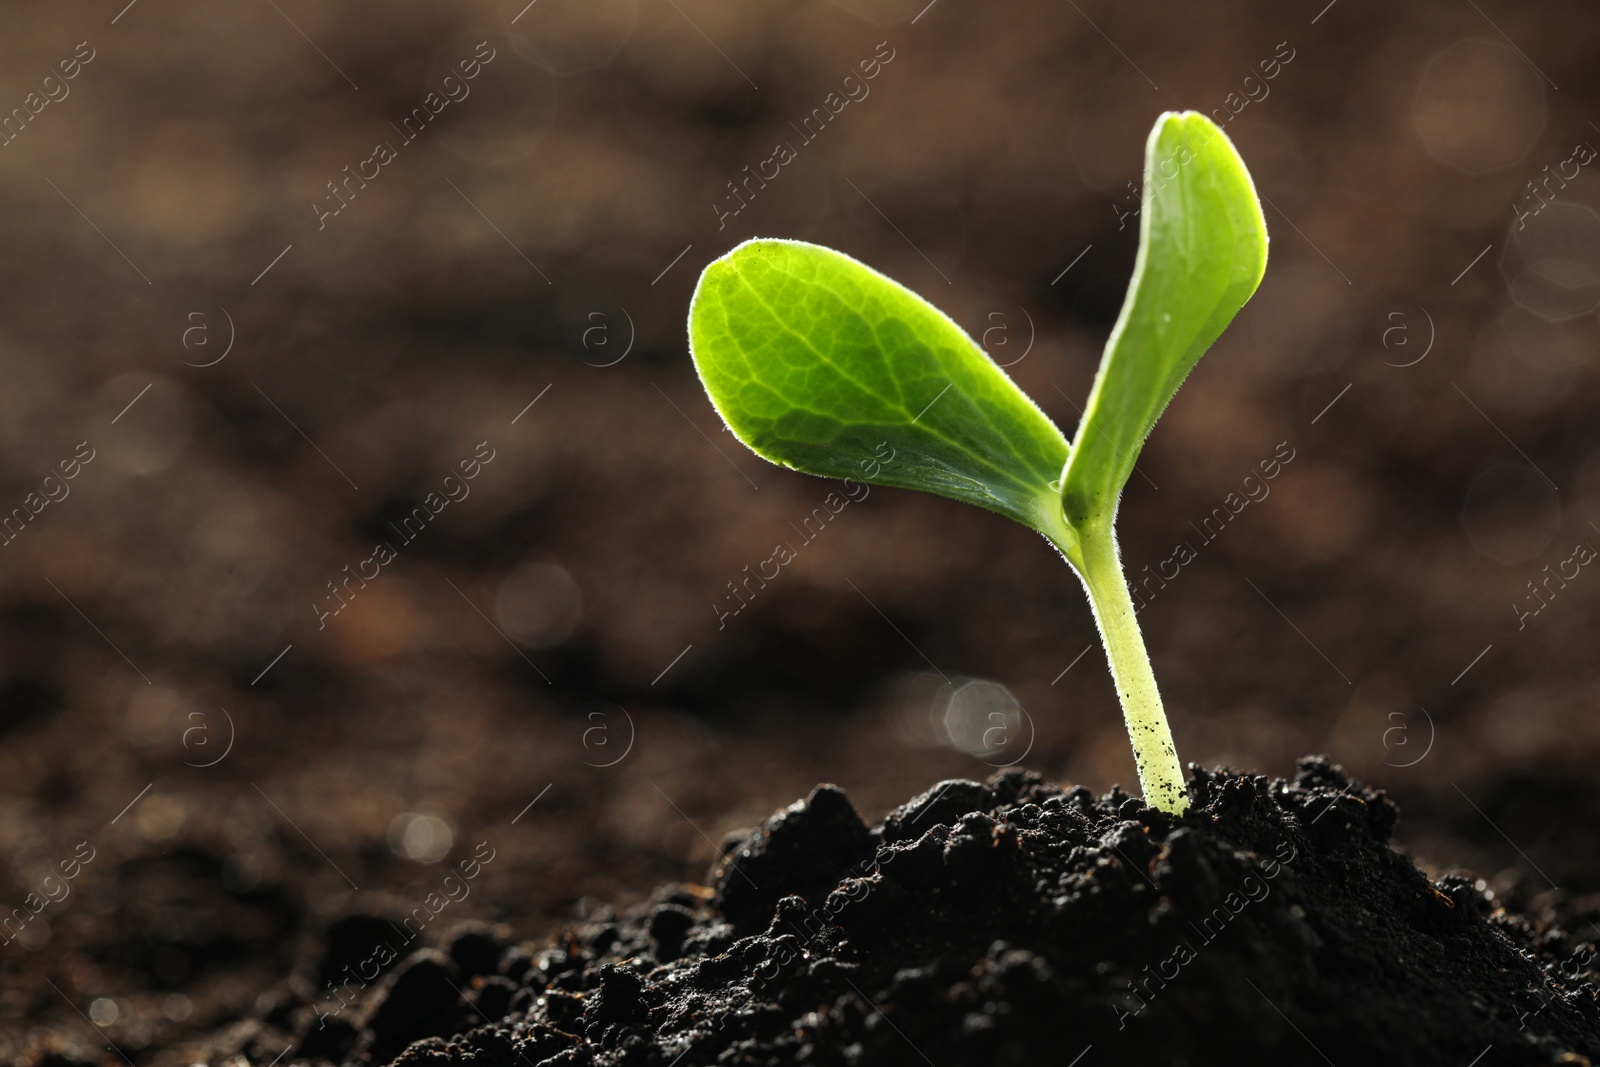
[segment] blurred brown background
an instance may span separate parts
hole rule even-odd
[[[1198,552],[1141,617],[1183,758],[1286,774],[1297,755],[1325,751],[1402,801],[1404,841],[1423,859],[1557,894],[1597,889],[1595,636],[1600,580],[1576,546],[1600,542],[1600,453],[1594,445],[1600,268],[1593,7],[1577,3],[974,4],[966,0],[480,0],[474,3],[72,1],[5,12],[0,145],[0,514],[18,508],[0,555],[0,903],[30,916],[0,949],[5,1056],[186,1062],[196,1038],[315,985],[321,930],[341,915],[404,915],[483,841],[495,857],[425,939],[463,918],[508,922],[524,936],[704,870],[719,838],[831,779],[872,819],[945,776],[981,777],[1012,761],[1098,790],[1136,783],[1120,715],[1077,581],[1038,537],[973,508],[887,489],[845,509],[754,602],[719,628],[715,604],[823,501],[828,484],[765,465],[721,429],[688,360],[683,319],[698,270],[742,238],[784,235],[832,244],[902,280],[951,312],[1070,434],[1132,267],[1142,140],[1159,110],[1196,107],[1224,119],[1267,200],[1273,259],[1260,293],[1193,376],[1150,440],[1121,511],[1124,560],[1141,575],[1186,542]],[[1210,544],[1199,529],[1263,460],[1294,456]],[[785,141],[799,150],[779,176],[737,201],[729,190]],[[376,579],[333,590],[382,540],[398,551]],[[85,842],[94,855],[70,883],[42,881]],[[435,515],[408,544],[395,529],[433,494]],[[794,127],[820,107],[828,123],[806,144]],[[444,479],[490,454],[470,483]]]

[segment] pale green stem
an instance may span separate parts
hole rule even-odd
[[[1052,538],[1081,576],[1090,599],[1123,710],[1145,801],[1155,807],[1180,816],[1188,808],[1184,777],[1120,561],[1110,524],[1101,527],[1074,530],[1064,538]]]

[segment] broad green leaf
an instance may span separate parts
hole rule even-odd
[[[689,333],[695,366],[717,411],[742,442],[771,462],[808,473],[920,490],[989,508],[1036,529],[1059,528],[1058,480],[1069,451],[1065,436],[954,322],[915,293],[840,252],[784,239],[745,242],[704,269],[690,308]]]
[[[1167,113],[1157,121],[1147,143],[1139,246],[1133,278],[1118,321],[1110,337],[1062,478],[1062,501],[1067,520],[1075,526],[1110,523],[1118,499],[1149,432],[1190,371],[1258,287],[1266,266],[1267,246],[1265,223],[1250,175],[1227,136],[1203,114]]]

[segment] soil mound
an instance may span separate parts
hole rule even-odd
[[[839,789],[825,785],[728,845],[707,886],[663,886],[646,906],[571,930],[560,945],[538,951],[492,943],[480,929],[461,933],[446,952],[419,953],[397,968],[362,1020],[321,1018],[305,1006],[280,1013],[275,1025],[298,1034],[286,1059],[493,1067],[564,1065],[837,1064],[949,1065],[1150,1063],[1407,1064],[1571,1064],[1600,1060],[1600,999],[1593,943],[1568,930],[1579,915],[1517,915],[1470,877],[1452,874],[1435,882],[1388,843],[1399,813],[1385,794],[1355,784],[1324,758],[1310,758],[1290,782],[1220,770],[1193,774],[1190,812],[1176,820],[1115,789],[1101,798],[1013,770],[981,783],[945,781],[867,828]],[[259,1048],[276,1047],[259,1030],[249,1036]]]

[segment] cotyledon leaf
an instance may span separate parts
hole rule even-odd
[[[716,409],[737,437],[761,457],[805,473],[921,490],[988,508],[1038,530],[1059,529],[1059,482],[1070,448],[1063,434],[959,326],[917,294],[840,252],[805,242],[761,239],[743,243],[704,269],[690,307],[689,332],[695,367]]]
[[[1064,515],[1073,526],[1110,522],[1118,498],[1149,432],[1192,368],[1257,289],[1268,257],[1265,223],[1249,172],[1226,135],[1206,116],[1193,112],[1163,114],[1147,141],[1139,246],[1132,280],[1118,321],[1109,340],[1061,481]]]

